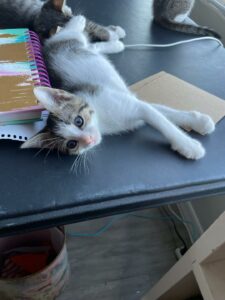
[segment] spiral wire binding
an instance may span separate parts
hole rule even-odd
[[[29,60],[30,64],[32,77],[35,83],[33,84],[36,86],[40,86],[51,87],[51,85],[47,70],[44,61],[42,53],[42,47],[38,36],[35,32],[27,30],[26,41],[26,46]]]

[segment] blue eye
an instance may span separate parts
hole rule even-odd
[[[74,140],[71,140],[67,142],[67,148],[70,149],[75,149],[77,146],[78,142]]]
[[[81,116],[77,116],[75,119],[74,124],[79,128],[81,128],[83,126],[84,122],[83,118]]]

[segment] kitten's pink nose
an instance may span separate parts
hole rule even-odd
[[[94,138],[91,136],[83,136],[81,139],[81,140],[84,144],[89,145],[93,143],[94,142]]]

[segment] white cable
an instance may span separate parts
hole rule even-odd
[[[214,40],[218,42],[220,46],[224,47],[223,46],[222,42],[218,39],[214,37],[201,37],[197,38],[191,39],[175,42],[176,43],[162,44],[141,44],[125,45],[126,50],[127,49],[132,48],[162,48],[171,47],[179,45],[193,42],[203,40]]]

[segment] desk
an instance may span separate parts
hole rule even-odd
[[[70,168],[75,158],[63,156],[59,158],[54,152],[45,159],[45,152],[34,158],[36,150],[19,150],[19,143],[7,141],[1,141],[0,150],[1,181],[0,210],[0,235],[5,235],[74,222],[83,221],[88,219],[140,209],[146,207],[152,207],[202,197],[206,195],[225,193],[225,121],[220,121],[213,136],[203,137],[194,134],[203,144],[207,151],[206,157],[199,161],[188,161],[169,149],[169,145],[161,135],[151,128],[145,127],[133,133],[104,138],[103,143],[89,156],[88,165],[88,171],[80,167],[77,174],[70,174]],[[111,58],[129,85],[162,70],[170,73],[220,97],[225,98],[225,50],[214,41],[202,41],[166,49],[136,50],[127,50]],[[125,43],[166,43],[189,38],[189,36],[163,29],[151,23],[150,0],[125,0],[121,1],[107,0],[81,0],[76,11],[102,24],[118,24],[125,28],[127,35]],[[67,3],[72,6],[75,12],[76,1],[71,0]]]

